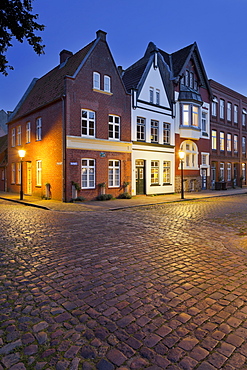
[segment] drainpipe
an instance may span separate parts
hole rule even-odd
[[[66,194],[66,96],[65,93],[62,97],[62,121],[63,139],[62,147],[63,165],[63,202],[65,202],[67,201]]]

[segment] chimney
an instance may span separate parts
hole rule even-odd
[[[101,30],[99,30],[96,32],[97,38],[98,38],[102,40],[102,41],[106,41],[106,37],[107,33]]]
[[[122,66],[118,66],[117,68],[120,75],[121,77],[123,75],[124,71],[124,70]]]
[[[61,51],[59,55],[60,55],[60,64],[64,63],[66,60],[68,58],[74,54],[70,51],[64,49],[64,50]]]

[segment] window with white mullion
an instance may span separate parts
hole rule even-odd
[[[120,117],[118,116],[113,115],[109,115],[109,139],[120,140]]]
[[[137,128],[136,126],[137,131],[136,133],[137,137],[137,141],[145,141],[145,136],[146,122],[145,118],[139,117],[137,117]]]
[[[108,183],[109,187],[119,187],[120,185],[120,161],[118,160],[109,160],[108,171]]]
[[[93,88],[99,90],[100,90],[100,74],[97,72],[93,72]]]
[[[156,143],[158,143],[159,125],[159,121],[153,120],[151,120],[151,142]]]
[[[81,135],[84,136],[90,136],[94,137],[95,135],[95,112],[87,110],[81,110]]]
[[[81,187],[82,189],[95,188],[95,160],[93,159],[84,159],[84,157],[81,161],[82,166],[81,169]]]

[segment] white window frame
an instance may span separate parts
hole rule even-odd
[[[17,162],[16,165],[16,184],[20,184],[21,182],[21,162]]]
[[[224,162],[220,162],[219,175],[219,176],[222,180],[223,182],[225,177],[224,174]]]
[[[225,133],[221,131],[220,132],[220,139],[219,137],[220,141],[220,151],[224,151],[225,149]]]
[[[111,90],[111,77],[107,75],[104,75],[104,90],[105,92],[109,92],[110,94]]]
[[[149,88],[149,93],[150,103],[153,104],[154,102],[154,88],[152,87]]]
[[[163,161],[163,184],[171,184],[171,162],[169,161]]]
[[[89,158],[82,158],[81,161],[81,189],[94,189],[95,187],[95,159]]]
[[[200,111],[201,113],[200,107],[194,104],[184,103],[182,103],[182,126],[188,127],[189,126],[196,128],[199,128],[199,123]]]
[[[212,128],[211,135],[211,142],[212,150],[217,150],[217,131],[213,129]]]
[[[235,104],[234,107],[234,123],[238,123],[238,105]]]
[[[220,119],[224,119],[225,117],[225,100],[221,99],[220,100]]]
[[[42,184],[42,160],[36,160],[36,186],[41,186]]]
[[[151,119],[151,136],[150,136],[152,144],[153,143],[158,143],[159,139],[159,121]]]
[[[163,144],[167,144],[170,145],[171,141],[171,124],[169,123],[164,122],[163,125]]]
[[[146,135],[146,119],[142,117],[137,117],[136,131],[136,135],[137,141],[145,141]]]
[[[11,163],[11,184],[15,184],[16,178],[16,165],[15,163]]]
[[[42,121],[41,117],[40,117],[36,119],[36,141],[41,141],[42,137]]]
[[[93,88],[97,90],[100,90],[100,73],[96,72],[93,72]]]
[[[95,137],[95,113],[94,111],[85,109],[81,109],[81,136],[84,137]],[[86,117],[85,115],[86,113]]]
[[[203,111],[202,114],[201,120],[201,124],[202,132],[207,132],[207,112]]]
[[[192,105],[192,126],[197,127],[199,127],[199,107],[194,105]]]
[[[16,146],[16,132],[15,128],[12,128],[11,135],[11,146],[14,147]]]
[[[227,181],[231,181],[231,172],[232,174],[231,164],[229,161],[227,164]]]
[[[21,125],[18,125],[17,128],[17,139],[16,137],[17,141],[17,146],[21,146]]]
[[[30,121],[26,123],[26,143],[30,143],[31,141],[31,125]]]
[[[232,120],[232,103],[231,102],[227,102],[227,120],[230,121]]]
[[[185,154],[184,167],[185,169],[189,169],[198,170],[198,148],[196,144],[193,141],[189,140],[185,140],[185,141],[181,143],[180,150],[184,152]],[[181,165],[181,162],[178,164]]]
[[[156,105],[160,105],[160,90],[156,89]]]
[[[114,115],[109,115],[108,120],[109,120],[108,127],[108,136],[109,140],[115,140],[119,141],[120,139],[120,116]]]
[[[243,108],[242,113],[242,126],[244,126],[245,128],[246,124],[246,116],[247,112],[245,108]]]
[[[159,161],[157,160],[152,160],[151,163],[151,174],[150,172],[151,178],[151,185],[159,185]]]
[[[109,188],[120,187],[120,160],[118,160],[110,159],[108,162],[108,184]]]

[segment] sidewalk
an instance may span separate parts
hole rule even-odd
[[[70,203],[66,203],[54,200],[44,200],[30,196],[24,195],[24,199],[21,201],[18,193],[0,192],[0,199],[3,199],[29,206],[50,210],[65,212],[74,212],[97,211],[101,211],[108,210],[112,211],[125,208],[136,207],[166,203],[199,199],[215,197],[219,197],[244,194],[247,194],[247,188],[238,188],[234,189],[230,189],[223,191],[211,190],[207,190],[199,192],[193,192],[185,193],[184,200],[181,199],[181,195],[180,193],[152,196],[140,195],[132,197],[132,199],[117,199],[106,201],[90,201]]]

